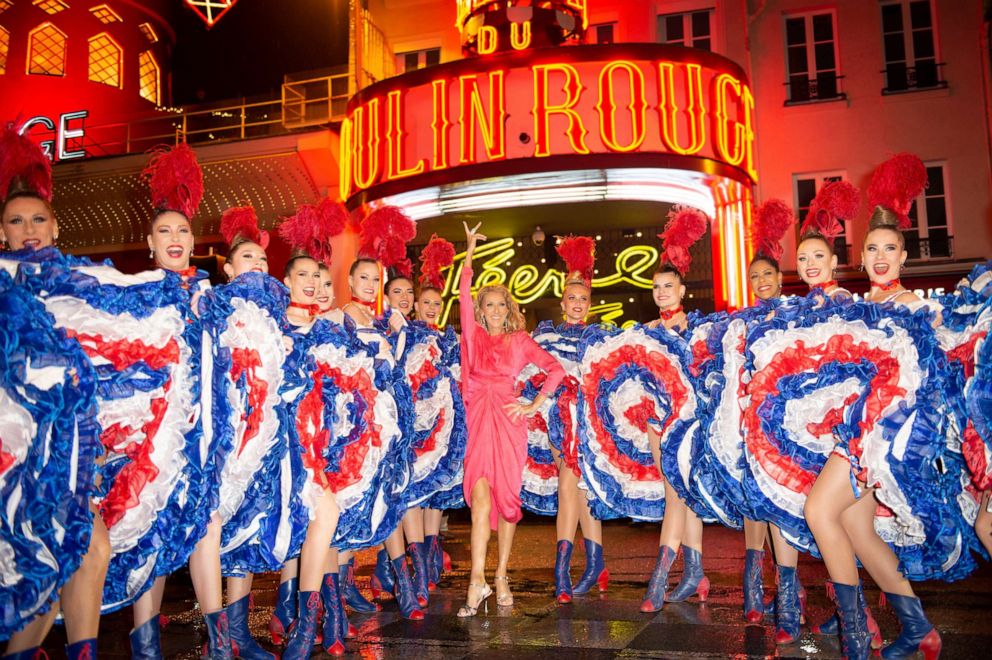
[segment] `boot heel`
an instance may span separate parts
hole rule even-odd
[[[381,594],[385,591],[382,585],[377,577],[373,575],[371,581],[370,587],[374,600],[379,600]]]
[[[281,646],[285,638],[286,632],[281,621],[275,616],[275,615],[274,614],[270,620],[268,629],[273,646]]]
[[[610,575],[608,569],[604,569],[600,574],[597,580],[598,588],[601,593],[607,591],[609,580]]]
[[[708,578],[704,576],[700,582],[696,592],[699,598],[700,602],[706,602],[709,594],[710,588],[710,582]]]
[[[935,627],[924,638],[920,644],[919,649],[923,654],[925,660],[937,660],[940,654],[942,647],[942,641]]]

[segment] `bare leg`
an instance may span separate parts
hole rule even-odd
[[[353,551],[349,550],[350,551],[342,551],[338,552],[338,556],[339,566],[349,562],[353,556]]]
[[[299,574],[299,591],[318,591],[321,585],[330,544],[333,538],[340,513],[334,495],[326,490],[317,499],[314,517],[309,523],[306,537],[301,552]]]
[[[402,531],[407,543],[421,543],[424,541],[425,529],[425,521],[424,510],[420,507],[411,507],[404,515],[402,522]]]
[[[94,524],[89,546],[80,566],[63,587],[61,604],[65,617],[67,639],[69,644],[98,637],[100,614],[104,584],[110,558],[110,545],[108,531],[94,504],[90,506],[94,511]]]
[[[498,565],[495,573],[496,579],[496,590],[498,602],[512,601],[512,597],[507,580],[508,565],[514,536],[516,528],[516,523],[511,523],[500,517],[498,523]]]
[[[987,551],[992,555],[992,511],[989,511],[990,503],[990,495],[992,495],[992,491],[985,491],[982,495],[978,514],[975,524],[975,530],[979,539]]]
[[[404,556],[405,554],[404,531],[402,523],[387,537],[384,545],[391,560]]]
[[[440,533],[441,522],[444,511],[437,509],[424,509],[424,531],[425,535],[434,536],[438,536]]]
[[[798,550],[789,544],[782,535],[778,527],[770,524],[772,546],[774,550],[776,564],[785,567],[796,568],[798,563]]]
[[[488,544],[491,536],[490,517],[492,504],[489,484],[487,478],[479,478],[472,487],[471,496],[471,511],[472,523],[470,543],[471,551],[471,564],[470,583],[466,600],[467,605],[477,606],[485,585],[485,567]]]
[[[328,552],[325,562],[325,573],[338,573],[339,567],[339,552],[335,549],[331,548]]]
[[[700,518],[686,505],[685,512],[685,527],[683,537],[683,544],[701,553],[702,551],[703,524]]]
[[[602,523],[593,516],[584,492],[579,488],[578,496],[580,501],[579,514],[579,521],[581,528],[583,537],[602,546]]]
[[[841,521],[841,513],[856,502],[850,483],[850,465],[845,458],[835,455],[831,455],[816,480],[808,496],[804,509],[805,516],[821,552],[830,577],[834,582],[847,585],[858,585],[859,578],[854,549]]]
[[[764,549],[768,533],[768,523],[761,521],[756,521],[745,519],[744,524],[745,545],[747,550],[763,551]]]
[[[166,578],[164,576],[156,579],[151,588],[139,597],[135,602],[133,606],[133,618],[136,629],[148,621],[156,617],[160,614]]]
[[[897,557],[893,551],[877,534],[873,525],[877,502],[873,494],[869,489],[857,502],[846,509],[841,515],[842,524],[854,548],[856,555],[876,583],[884,592],[911,597],[915,596],[912,587],[899,570]]]
[[[189,569],[196,596],[202,613],[207,614],[215,612],[222,608],[222,584],[220,564],[220,546],[221,524],[219,518],[215,512],[208,524],[205,535],[197,544],[189,560]]]
[[[557,534],[557,541],[566,541],[573,542],[578,525],[579,517],[579,504],[577,495],[578,485],[578,479],[570,469],[564,465],[558,450],[551,449],[558,469],[558,511],[556,520]]]
[[[11,654],[41,646],[52,626],[59,609],[59,603],[55,602],[46,614],[35,617],[31,622],[11,636],[6,647],[5,654]]]
[[[249,595],[251,592],[253,580],[253,573],[248,573],[243,577],[231,577],[227,578],[227,603],[234,603]]]
[[[678,496],[675,489],[665,486],[665,513],[662,521],[659,544],[661,546],[667,546],[677,552],[682,542],[685,527],[687,507]],[[649,428],[648,439],[653,459],[663,481],[665,481],[665,476],[661,465],[660,442],[660,436]]]

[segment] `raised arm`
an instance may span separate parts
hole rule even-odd
[[[477,330],[474,315],[474,306],[471,291],[471,286],[473,277],[472,262],[474,251],[479,240],[486,240],[486,236],[478,232],[481,222],[473,228],[469,228],[467,223],[463,222],[466,235],[467,247],[465,259],[462,268],[459,284],[459,300],[461,329],[463,335],[467,340]]]

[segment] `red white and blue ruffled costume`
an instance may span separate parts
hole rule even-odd
[[[440,510],[460,508],[465,506],[462,484],[464,473],[464,446],[460,450],[455,442],[448,451],[460,452],[462,458],[457,464],[455,472],[448,481],[440,486],[437,491],[421,504],[425,508]],[[462,402],[462,417],[456,422],[464,428],[465,423],[464,410],[464,401],[461,397],[462,393],[461,378],[461,359],[460,340],[457,334],[449,326],[444,332],[438,331],[442,355],[441,359],[458,389],[459,398]],[[467,430],[465,441],[467,445]]]
[[[305,479],[300,452],[290,450],[290,431],[295,422],[282,396],[298,367],[298,352],[287,353],[283,339],[289,328],[284,317],[289,300],[285,286],[264,273],[244,273],[229,284],[207,290],[199,301],[200,318],[204,332],[204,349],[213,359],[204,362],[202,399],[204,443],[214,448],[214,457],[219,483],[219,517],[222,525],[221,562],[224,573],[231,576],[279,569],[287,559],[298,554],[306,529],[307,512],[299,495]]]
[[[458,352],[445,349],[457,340],[449,327],[446,334],[419,321],[408,321],[398,334],[396,345],[402,347],[397,360],[397,367],[410,389],[414,413],[410,446],[411,455],[411,479],[401,494],[404,507],[423,506],[439,492],[449,489],[462,473],[467,435],[465,424],[465,412],[459,384],[448,362]],[[398,401],[398,405],[405,406],[406,401]]]
[[[681,446],[686,434],[693,434],[698,427],[696,394],[687,366],[691,361],[687,342],[678,334],[663,327],[651,328],[638,325],[623,331],[605,326],[589,326],[580,345],[582,365],[579,387],[579,458],[583,476],[591,492],[605,505],[620,515],[640,520],[659,521],[664,515],[664,485],[653,460],[648,442],[649,426],[659,433],[663,455],[669,442]]]
[[[100,452],[95,400],[96,376],[89,361],[76,342],[57,329],[52,318],[26,285],[16,285],[5,269],[0,271],[0,495],[3,503],[0,514],[0,640],[5,640],[58,600],[58,591],[77,568],[88,548],[93,521],[89,505],[95,482],[95,460]],[[32,263],[20,276],[19,280],[34,279]],[[33,260],[37,255],[20,253],[25,260]]]

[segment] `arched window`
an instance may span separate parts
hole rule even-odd
[[[123,52],[120,46],[106,33],[101,33],[89,39],[89,58],[88,62],[89,80],[110,86],[122,88],[122,68]]]
[[[56,14],[68,8],[68,4],[62,0],[33,0],[33,5],[52,15]]]
[[[6,65],[10,42],[10,32],[1,26],[0,27],[0,75],[5,74],[6,72]]]
[[[151,51],[144,51],[139,54],[139,92],[142,97],[157,106],[160,104],[160,70],[154,56]]]
[[[43,23],[29,33],[28,43],[27,74],[38,75],[64,76],[66,64],[67,36],[51,23]]]

